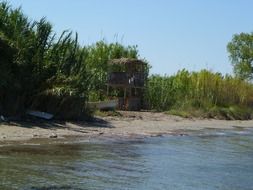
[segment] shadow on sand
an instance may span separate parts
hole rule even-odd
[[[69,125],[74,125],[78,127],[79,128],[115,128],[109,122],[103,119],[94,117],[92,118],[90,118],[86,121],[79,121],[75,120],[71,121],[55,120],[47,120],[35,118],[27,118],[20,120],[16,120],[6,122],[7,125],[12,125],[20,127],[29,128],[33,128],[38,127],[44,129],[49,129],[53,130],[60,129],[70,129]]]

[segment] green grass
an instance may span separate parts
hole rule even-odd
[[[246,120],[253,119],[253,109],[246,107],[233,106],[225,107],[219,107],[215,106],[209,109],[203,109],[189,108],[184,110],[180,109],[172,109],[168,111],[164,112],[172,115],[176,115],[185,118],[191,118],[195,117],[200,118],[209,118],[227,120]]]

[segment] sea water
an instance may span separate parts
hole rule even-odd
[[[7,146],[5,145],[0,147],[0,189],[12,189],[45,190],[54,189],[58,190],[67,189],[113,189],[117,190],[122,189],[136,189],[145,190],[149,189],[188,190],[249,190],[253,189],[253,130],[249,129],[242,129],[238,128],[233,130],[216,130],[212,129],[191,133],[186,136],[172,136],[149,138],[123,139],[112,138],[88,141],[80,139],[75,141],[67,141],[63,143],[50,143],[41,145],[37,144],[24,144]]]

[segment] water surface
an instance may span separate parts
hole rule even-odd
[[[245,129],[236,128],[232,131],[222,130],[216,131],[212,129],[202,131],[186,136],[172,136],[152,138],[142,138],[133,140],[121,139],[94,140],[90,142],[85,141],[67,142],[60,144],[55,143],[40,145],[32,144],[4,146],[0,146],[0,189],[31,189],[35,190],[54,189],[141,189],[201,190],[203,189],[210,190],[236,190],[240,189],[247,190],[253,189],[253,131],[249,129]]]

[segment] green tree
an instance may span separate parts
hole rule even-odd
[[[227,49],[229,53],[229,57],[232,63],[235,75],[240,78],[243,79],[249,80],[253,79],[253,33],[242,33],[238,34],[235,34],[232,39],[232,41],[228,43],[227,48]]]

